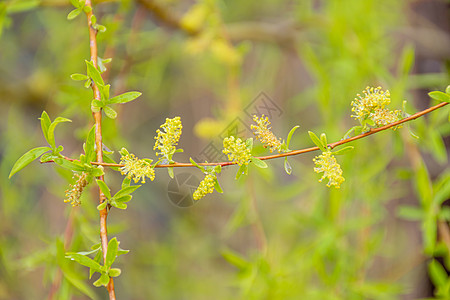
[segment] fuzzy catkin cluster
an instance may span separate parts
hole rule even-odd
[[[77,178],[76,182],[74,184],[70,184],[70,189],[66,190],[65,194],[66,198],[64,201],[65,203],[70,202],[73,207],[78,206],[81,204],[80,198],[84,189],[89,183],[89,174],[85,172],[80,173],[82,174],[75,173],[73,177],[74,179]]]
[[[168,156],[174,153],[179,140],[182,133],[182,125],[180,117],[176,117],[171,119],[167,118],[165,123],[160,126],[161,130],[160,129],[156,130],[157,135],[155,138],[156,141],[153,150],[159,149],[156,155]]]
[[[193,194],[193,199],[195,200],[199,200],[205,196],[210,193],[213,193],[214,189],[215,181],[216,177],[214,175],[208,174],[207,174],[203,180],[201,182],[198,187]]]
[[[126,175],[126,178],[133,179],[135,183],[141,180],[141,183],[145,183],[145,177],[149,177],[152,182],[155,178],[155,173],[154,169],[151,165],[151,162],[142,159],[142,160],[138,159],[134,154],[126,153],[128,154],[121,156],[120,163],[125,165],[119,169],[122,175]]]
[[[259,118],[254,114],[253,119],[257,125],[251,125],[251,128],[259,141],[263,144],[265,148],[269,148],[270,152],[276,151],[281,152],[282,143],[281,139],[278,139],[272,131],[270,126],[271,122],[269,121],[267,116],[263,115]]]
[[[335,157],[331,151],[325,151],[320,155],[315,157],[313,160],[317,166],[313,169],[317,173],[324,173],[319,182],[326,178],[329,180],[327,184],[328,187],[335,186],[333,187],[339,188],[341,183],[345,180],[342,174],[343,172]]]
[[[364,95],[357,94],[357,98],[352,102],[352,112],[355,114],[351,116],[360,121],[361,124],[365,124],[366,120],[371,120],[375,126],[383,126],[397,121],[402,118],[402,112],[399,110],[392,111],[386,108],[390,103],[390,94],[388,90],[382,91],[381,87],[374,88],[372,87],[367,87],[363,92]],[[396,127],[392,128],[396,130]]]
[[[235,161],[239,166],[246,165],[250,162],[251,156],[251,151],[247,147],[245,143],[239,138],[236,139],[234,136],[224,138],[223,143],[224,148],[223,153],[227,155],[230,161]]]

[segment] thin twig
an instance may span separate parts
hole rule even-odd
[[[86,13],[89,30],[90,51],[91,61],[96,69],[98,65],[98,52],[96,36],[98,31],[93,26],[91,19],[93,13],[91,0],[86,0],[85,5],[91,9]],[[97,112],[93,112],[93,116],[95,123],[95,135],[96,153],[97,163],[103,163],[102,142],[102,133],[101,124],[102,116],[101,111]],[[108,242],[107,231],[107,223],[108,207],[100,211],[100,233],[104,263],[106,264],[106,258]],[[116,300],[115,296],[114,283],[111,277],[110,280],[106,287],[108,291],[110,300]],[[93,81],[91,85],[95,99],[101,102],[100,90]],[[99,202],[103,203],[106,198],[99,187]],[[104,177],[103,175],[98,178],[103,181]]]
[[[448,102],[442,102],[438,104],[422,111],[416,113],[408,117],[403,119],[378,128],[373,128],[369,131],[347,139],[343,139],[338,141],[327,145],[331,150],[338,146],[357,140],[388,129],[418,118],[423,116],[433,111],[443,107],[449,104]],[[272,155],[257,157],[258,159],[263,160],[268,160],[283,157],[293,156],[319,150],[319,147],[311,147],[298,150],[294,150],[289,152]],[[160,164],[156,166],[156,168],[179,167],[194,167],[193,163],[174,163],[172,164]],[[210,163],[198,163],[199,165],[204,166],[214,166],[219,165],[223,167],[237,164],[237,162],[212,162]],[[125,165],[121,164],[107,163],[91,162],[91,164],[96,165],[101,165],[107,167],[122,167]],[[66,158],[71,161],[74,161],[74,159]]]

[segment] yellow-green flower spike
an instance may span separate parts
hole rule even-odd
[[[282,141],[276,137],[272,131],[270,126],[271,122],[269,121],[267,116],[263,115],[259,118],[254,114],[253,119],[257,125],[251,125],[251,128],[259,141],[263,144],[265,148],[269,148],[270,152],[276,151],[281,152]]]
[[[368,87],[363,91],[364,97],[357,93],[357,97],[352,103],[352,111],[356,114],[351,116],[361,121],[365,120],[373,110],[378,109],[384,109],[390,102],[390,94],[388,90],[382,91],[381,87],[374,88],[372,87]]]
[[[179,116],[171,119],[167,118],[165,123],[160,126],[161,130],[160,129],[156,130],[157,135],[155,138],[156,142],[155,143],[154,150],[158,149],[160,151],[155,154],[158,155],[167,156],[174,153],[182,132],[182,124]]]
[[[402,118],[400,110],[391,111],[387,109],[375,109],[369,116],[370,119],[374,121],[374,123],[378,126],[382,126],[398,121]],[[391,128],[395,129],[403,127],[400,125]]]
[[[313,160],[316,166],[313,170],[317,173],[324,173],[319,182],[326,178],[329,180],[327,184],[328,187],[334,186],[336,188],[340,188],[340,184],[345,180],[342,174],[342,170],[335,157],[331,151],[325,151],[320,155],[315,157]]]
[[[71,203],[73,207],[78,206],[81,204],[80,198],[82,193],[84,189],[88,184],[89,183],[88,178],[88,173],[84,172],[80,174],[75,173],[73,177],[74,178],[78,178],[74,185],[70,184],[70,189],[66,190],[65,194],[66,198],[64,201],[65,203],[69,202]]]
[[[200,182],[199,186],[195,191],[193,194],[193,198],[194,200],[198,200],[202,198],[208,194],[213,193],[214,189],[215,181],[215,176],[210,174],[207,174],[204,179]]]
[[[155,173],[154,169],[151,165],[151,161],[143,160],[138,159],[134,154],[128,154],[120,158],[120,163],[125,165],[119,169],[122,175],[126,175],[126,178],[133,179],[135,183],[141,180],[141,183],[145,183],[145,177],[149,178],[152,182],[155,178]]]
[[[251,154],[250,149],[247,148],[245,142],[244,142],[239,138],[236,139],[234,136],[230,136],[232,137],[228,137],[223,140],[223,146],[224,148],[223,153],[227,155],[230,161],[235,161],[240,167],[244,164],[248,164],[249,163],[251,158]]]

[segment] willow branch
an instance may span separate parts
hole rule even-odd
[[[345,139],[329,144],[328,145],[329,149],[334,149],[336,147],[380,132],[397,126],[410,121],[414,120],[427,114],[433,111],[443,107],[449,104],[448,102],[442,102],[438,104],[422,111],[416,113],[408,117],[403,119],[386,125],[381,127],[375,128],[371,128],[370,131]],[[263,160],[269,160],[278,158],[298,155],[319,150],[319,147],[309,147],[311,148],[306,148],[283,153],[265,156],[257,157],[258,159]],[[179,167],[196,167],[191,163],[174,163],[172,164],[160,164],[156,166],[156,168]],[[212,162],[210,163],[198,163],[199,165],[204,166],[214,166],[219,165],[223,167],[237,164],[237,162]],[[105,163],[93,162],[90,164],[97,165],[101,165],[107,167],[123,167],[123,164]],[[74,159],[68,159],[72,161]]]
[[[91,0],[86,0],[85,5],[90,8],[90,11],[86,13],[89,31],[90,53],[91,62],[96,69],[98,65],[98,52],[96,36],[98,31],[93,26],[91,19],[93,14]],[[95,133],[96,155],[96,159],[98,163],[103,163],[102,142],[102,133],[101,122],[102,118],[101,111],[97,112],[93,112],[93,116],[95,123]],[[100,233],[104,263],[106,264],[106,258],[108,242],[107,231],[107,223],[108,207],[100,211]],[[115,296],[114,283],[111,277],[106,289],[107,288],[110,300],[116,300]],[[101,101],[101,96],[99,88],[93,81],[91,85],[95,100]],[[106,198],[99,187],[99,202],[103,203]],[[98,178],[103,181],[104,179],[103,175]]]

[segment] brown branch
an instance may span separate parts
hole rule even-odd
[[[96,39],[97,31],[93,26],[91,19],[93,13],[91,0],[86,0],[85,5],[92,9],[86,13],[89,31],[90,53],[91,61],[96,69],[98,65],[98,55],[97,41]],[[93,112],[93,116],[95,123],[95,133],[96,155],[97,163],[103,163],[102,142],[102,135],[101,122],[102,118],[101,111],[97,112]],[[108,207],[100,211],[100,233],[104,263],[106,264],[106,258],[108,242],[107,231],[107,223]],[[108,291],[110,300],[116,300],[115,296],[114,283],[111,277],[110,280],[106,287]],[[93,81],[91,85],[95,99],[101,102],[101,97],[99,88]],[[106,198],[99,187],[99,202],[103,203]],[[104,179],[103,175],[98,178],[103,181]]]
[[[357,140],[388,129],[418,118],[423,116],[433,111],[443,107],[449,104],[448,102],[442,102],[438,104],[422,111],[416,113],[408,117],[403,119],[378,128],[373,128],[369,131],[347,139],[343,139],[338,141],[327,145],[331,150],[338,146]],[[265,156],[259,157],[256,157],[261,160],[268,160],[283,157],[293,156],[319,150],[319,147],[304,148],[306,149],[294,150],[289,152]],[[176,163],[172,164],[160,164],[156,166],[156,168],[179,167],[194,167],[194,165],[190,163]],[[198,163],[199,165],[204,166],[213,166],[220,165],[221,167],[238,164],[235,162],[213,162],[211,163]],[[107,167],[123,167],[123,164],[103,163],[95,162],[90,163],[96,165],[101,165]],[[75,161],[72,159],[65,158],[72,161]]]

